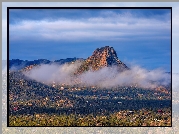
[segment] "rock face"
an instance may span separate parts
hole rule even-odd
[[[117,66],[119,71],[123,71],[130,68],[127,67],[127,66],[118,59],[116,52],[113,47],[106,46],[104,47],[98,48],[93,52],[92,56],[88,57],[77,70],[75,73],[76,74],[80,74],[91,69],[94,71],[98,70],[106,66],[106,67],[115,66],[113,65]]]

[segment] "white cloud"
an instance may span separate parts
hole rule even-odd
[[[133,17],[131,13],[118,14],[111,12],[109,13],[105,13],[105,16],[103,16],[91,18],[75,20],[69,19],[63,19],[59,18],[58,20],[40,20],[36,21],[32,20],[23,20],[20,22],[14,24],[10,24],[10,34],[11,40],[15,38],[19,37],[18,39],[23,37],[30,38],[31,36],[39,38],[47,39],[60,40],[78,40],[95,39],[100,40],[114,38],[119,38],[131,36],[137,37],[141,37],[141,35],[147,37],[153,37],[157,36],[162,39],[164,37],[162,33],[167,33],[167,35],[170,31],[170,21],[168,21],[164,22],[163,20],[159,20],[155,18],[151,19],[143,18],[138,18],[134,16]]]
[[[137,87],[148,88],[154,88],[160,84],[165,85],[170,84],[171,81],[170,74],[165,73],[165,71],[160,69],[149,71],[143,68],[136,66],[132,66],[130,70],[122,72],[121,73],[117,72],[117,68],[115,66],[111,68],[107,67],[102,68],[102,69],[95,72],[91,71],[90,70],[78,76],[74,76],[73,74],[75,71],[80,65],[80,63],[76,63],[71,65],[64,64],[66,65],[42,65],[29,71],[30,72],[23,73],[27,76],[40,82],[52,83],[53,81],[59,84],[63,84],[64,83],[70,85],[78,84],[75,82],[79,82],[80,85],[91,86],[107,87],[124,86],[129,86],[137,84],[139,86]]]

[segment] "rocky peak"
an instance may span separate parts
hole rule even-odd
[[[90,68],[95,71],[96,70],[102,69],[101,68],[106,66],[109,67],[113,65],[119,66],[118,67],[120,71],[122,71],[126,69],[128,69],[128,67],[118,59],[117,54],[113,47],[107,46],[99,48],[98,48],[93,52],[92,56],[88,57],[83,63],[77,71],[76,73],[79,74],[83,73],[85,71],[89,70]]]

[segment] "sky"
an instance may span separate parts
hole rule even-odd
[[[93,51],[97,48],[105,46],[110,46],[115,49],[120,60],[130,66],[130,64],[137,64],[148,69],[162,68],[170,72],[171,60],[171,13],[170,9],[92,9],[21,9],[10,9],[9,16],[9,43],[10,49],[9,53],[10,59],[17,59],[28,60],[43,59],[54,60],[77,57],[78,58],[86,58],[92,55]]]

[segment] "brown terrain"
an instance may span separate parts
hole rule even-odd
[[[106,46],[104,47],[98,48],[93,52],[92,56],[88,57],[77,70],[75,73],[76,74],[81,74],[86,71],[90,70],[90,69],[94,71],[98,70],[106,66],[107,67],[113,66],[114,65],[118,67],[119,71],[123,71],[124,70],[129,69],[127,66],[118,59],[116,52],[113,47]]]

